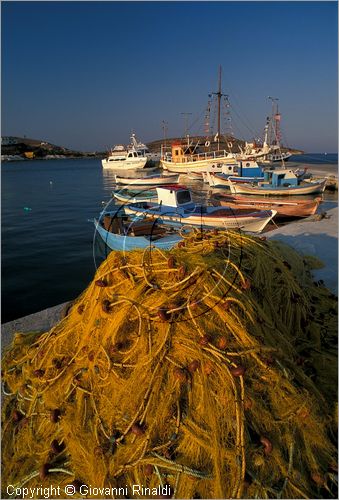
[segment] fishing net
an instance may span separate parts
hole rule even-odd
[[[77,492],[74,497],[107,498],[318,498],[335,496],[336,444],[335,440],[336,362],[337,299],[320,283],[313,283],[309,269],[318,263],[302,257],[287,246],[236,232],[213,231],[202,234],[194,230],[172,251],[149,249],[126,253],[111,252],[98,270],[91,284],[77,300],[65,318],[48,332],[16,335],[3,360],[4,399],[3,404],[3,488],[10,483],[13,488],[59,486],[62,498],[65,485],[72,484]],[[9,498],[5,490],[1,497]]]

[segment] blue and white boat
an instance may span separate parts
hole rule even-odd
[[[326,185],[327,179],[312,182],[308,179],[303,180],[291,170],[283,169],[277,170],[268,170],[264,172],[264,181],[255,184],[247,183],[237,183],[227,180],[231,193],[236,194],[270,195],[277,196],[302,195],[307,194],[316,194],[324,192]]]
[[[107,246],[112,250],[121,251],[129,251],[137,249],[153,248],[153,247],[166,250],[173,247],[183,239],[173,228],[158,225],[156,222],[142,219],[126,220],[126,217],[121,217],[116,210],[115,212],[106,212],[102,213],[99,220],[94,219],[95,228],[98,233]]]
[[[261,232],[272,219],[277,212],[273,210],[258,211],[252,210],[234,209],[226,207],[218,207],[198,205],[193,201],[190,190],[183,186],[174,185],[156,188],[158,196],[158,203],[143,203],[131,204],[124,207],[125,213],[139,217],[146,217],[163,224],[169,224],[178,227],[183,227],[187,225],[203,228],[214,228],[233,229],[252,232]]]
[[[234,165],[223,165],[221,173],[213,172],[208,172],[204,173],[204,181],[208,183],[212,187],[229,187],[228,179],[229,179],[235,182],[258,182],[264,179],[264,167],[260,165],[254,160],[249,160],[245,161],[239,161]]]

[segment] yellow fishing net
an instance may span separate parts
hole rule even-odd
[[[313,283],[307,260],[286,246],[235,232],[213,231],[202,235],[195,231],[185,236],[184,242],[170,251],[147,249],[128,253],[112,252],[99,268],[93,281],[72,307],[67,317],[47,333],[26,335],[17,334],[3,361],[4,400],[3,409],[3,498],[8,498],[8,483],[19,499],[20,488],[59,487],[63,498],[63,488],[71,483],[77,492],[73,497],[104,498],[315,498],[335,496],[336,430],[334,403],[336,396],[336,297],[320,284]]]

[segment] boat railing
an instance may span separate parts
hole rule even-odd
[[[218,151],[213,151],[188,155],[187,155],[183,157],[173,159],[173,157],[165,154],[163,157],[164,160],[168,162],[178,163],[185,163],[197,161],[201,161],[209,159],[213,159],[224,158],[228,156],[229,152],[225,150],[216,150]]]

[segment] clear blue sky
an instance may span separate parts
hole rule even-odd
[[[311,152],[337,152],[337,135],[338,101],[337,2],[241,2],[16,2],[2,1],[2,135],[16,135],[45,140],[67,147],[84,151],[101,150],[120,142],[127,143],[132,130],[145,142],[163,138],[162,121],[167,121],[168,137],[183,135],[185,126],[184,112],[190,113],[189,125],[196,121],[196,129],[191,126],[191,133],[200,133],[209,92],[217,90],[218,66],[222,65],[222,87],[230,98],[235,135],[246,140],[262,133],[270,105],[267,96],[278,97],[282,119],[281,124],[285,144]]]

